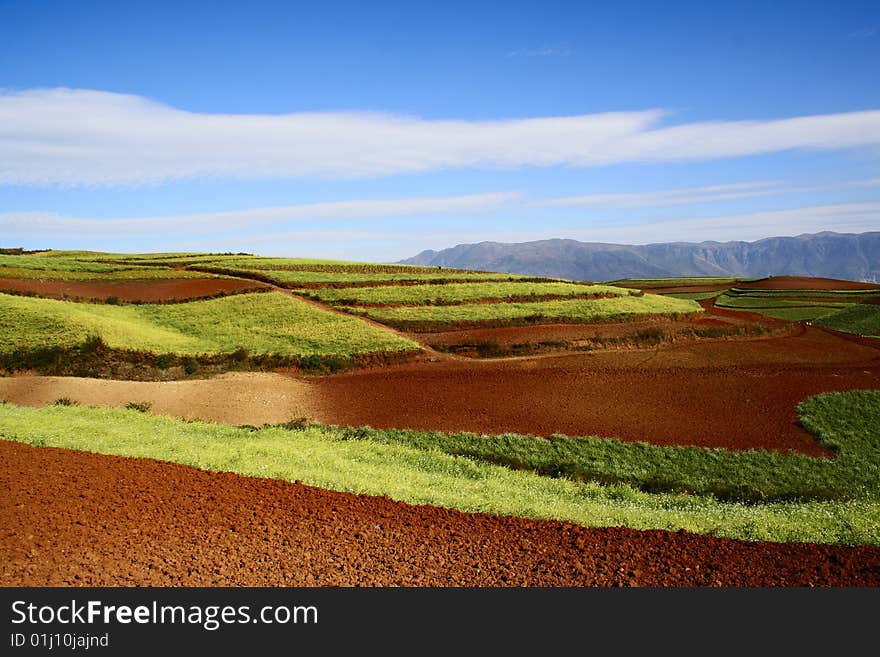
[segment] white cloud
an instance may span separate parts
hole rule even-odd
[[[531,205],[538,207],[587,207],[616,209],[631,208],[645,208],[669,206],[677,206],[797,193],[820,192],[848,189],[880,186],[880,178],[838,183],[807,186],[786,184],[782,181],[760,181],[708,186],[671,189],[642,192],[632,192],[573,196],[543,199],[532,201]]]
[[[856,30],[848,34],[848,38],[853,39],[869,39],[877,36],[880,31],[877,27],[869,27]]]
[[[152,183],[199,176],[239,179],[275,179],[305,177],[345,178],[386,175],[460,167],[574,166],[583,167],[628,162],[668,162],[744,156],[794,149],[840,149],[880,144],[880,110],[876,110],[763,121],[716,121],[661,127],[664,111],[654,110],[496,121],[431,120],[376,113],[305,113],[278,115],[194,114],[137,96],[86,90],[50,89],[0,94],[0,184],[54,185],[108,185]]]
[[[759,181],[758,182],[684,188],[643,192],[634,192],[584,195],[535,200],[533,204],[539,207],[587,207],[610,208],[640,208],[692,204],[778,194],[778,181]]]
[[[876,202],[833,204],[694,218],[669,220],[645,223],[635,226],[623,226],[605,225],[583,232],[583,238],[590,234],[590,240],[620,240],[624,243],[637,244],[678,241],[750,241],[776,236],[795,236],[800,234],[827,231],[859,233],[880,229],[880,203]]]
[[[518,192],[501,192],[445,197],[422,197],[403,199],[342,201],[195,214],[111,219],[77,218],[50,212],[20,212],[0,213],[0,234],[7,235],[77,237],[84,235],[117,236],[176,234],[201,232],[206,234],[306,221],[438,214],[457,213],[491,212],[520,197]]]

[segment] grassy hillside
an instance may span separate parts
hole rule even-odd
[[[366,322],[315,307],[304,301],[279,293],[247,294],[217,299],[176,304],[124,306],[85,304],[0,294],[0,354],[16,350],[73,346],[97,335],[110,348],[183,355],[218,354],[244,349],[253,354],[308,355],[312,354],[349,356],[361,353],[411,350],[419,348],[416,344]]]
[[[0,403],[0,438],[40,446],[52,446],[118,455],[155,458],[210,469],[305,483],[333,490],[380,495],[415,504],[422,503],[473,511],[570,521],[587,526],[627,526],[637,528],[685,529],[714,535],[750,539],[880,545],[880,506],[874,490],[855,492],[849,500],[817,501],[793,501],[752,504],[722,502],[709,495],[648,493],[624,484],[603,485],[515,470],[425,448],[377,441],[372,434],[311,427],[291,431],[283,428],[266,428],[255,431],[226,425],[184,421],[127,410],[71,407],[23,408]],[[843,393],[824,399],[801,413],[826,441],[845,447],[854,436],[872,435],[876,443],[877,399],[866,404]]]

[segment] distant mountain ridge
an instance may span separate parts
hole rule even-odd
[[[399,263],[513,273],[579,280],[606,281],[628,278],[695,276],[763,277],[771,275],[810,276],[872,282],[880,282],[880,232],[846,234],[827,231],[815,234],[804,234],[794,237],[773,237],[751,242],[736,241],[688,243],[684,242],[632,245],[583,242],[569,239],[555,239],[518,243],[484,242],[460,245],[439,251],[427,250]]]

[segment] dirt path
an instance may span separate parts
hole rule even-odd
[[[71,377],[16,376],[0,379],[0,400],[7,400],[20,405],[43,406],[61,398],[68,398],[84,405],[122,407],[129,402],[151,402],[153,412],[191,419],[201,419],[226,423],[259,425],[286,421],[302,417],[315,418],[319,413],[315,387],[311,381],[267,373],[227,373],[211,379],[163,382],[120,381]]]
[[[0,585],[7,586],[356,586],[880,586],[880,548],[749,542],[662,531],[639,531],[621,528],[587,529],[572,524],[465,513],[428,506],[412,506],[377,497],[330,492],[308,486],[206,471],[144,459],[127,459],[0,441]]]

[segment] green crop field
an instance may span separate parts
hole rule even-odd
[[[376,272],[309,270],[281,270],[224,266],[218,267],[205,265],[202,269],[246,277],[256,275],[270,280],[281,286],[294,288],[298,286],[313,284],[388,284],[407,282],[434,281],[441,283],[447,281],[486,280],[512,280],[525,277],[492,273],[458,272],[450,270],[423,272]]]
[[[827,315],[836,313],[839,309],[848,307],[849,306],[833,307],[825,307],[813,306],[799,307],[768,308],[751,310],[751,312],[757,312],[768,317],[789,321],[797,321],[812,322]]]
[[[823,316],[817,319],[813,324],[836,330],[867,336],[880,337],[880,305],[874,304],[858,304]]]
[[[717,298],[715,305],[722,308],[755,312],[771,317],[792,321],[811,321],[848,308],[854,304],[879,298],[876,291],[754,290],[732,288]]]
[[[82,260],[67,255],[55,254],[50,254],[12,256],[0,255],[0,278],[7,278],[72,281],[88,280],[113,281],[190,278],[204,278],[212,275],[171,268],[141,267],[125,264],[117,264],[87,260]]]
[[[204,469],[301,482],[327,489],[386,496],[412,504],[428,504],[470,511],[569,521],[586,526],[627,526],[639,529],[679,529],[739,539],[880,545],[880,503],[877,498],[877,425],[880,420],[880,391],[824,395],[800,408],[801,418],[826,444],[838,446],[841,459],[860,454],[860,466],[866,469],[847,490],[846,499],[789,500],[749,504],[721,501],[710,494],[650,493],[623,483],[607,484],[548,476],[445,453],[431,445],[411,446],[377,438],[377,432],[318,427],[245,429],[227,425],[184,421],[131,410],[60,406],[26,408],[0,403],[0,438],[30,444],[171,461]],[[705,450],[711,460],[717,450]],[[873,477],[874,484],[863,487]]]
[[[402,326],[408,323],[453,323],[522,320],[547,322],[553,320],[585,323],[606,321],[637,315],[700,313],[702,309],[696,302],[655,295],[623,296],[610,298],[564,300],[556,301],[457,305],[451,306],[414,306],[365,308],[347,307],[348,311],[365,315],[378,321]]]
[[[108,272],[81,271],[4,267],[0,266],[0,279],[27,279],[47,281],[80,281],[119,282],[177,279],[229,278],[226,276],[190,271],[152,267],[132,268],[121,268]]]
[[[316,259],[267,257],[252,256],[248,257],[228,256],[215,260],[219,267],[224,265],[254,269],[327,272],[346,273],[408,273],[413,274],[438,272],[438,267],[423,267],[399,264],[365,263],[358,262]],[[462,270],[447,270],[460,272]],[[211,261],[205,257],[206,262]]]
[[[86,304],[0,294],[0,354],[16,350],[74,346],[96,336],[111,348],[183,355],[219,354],[244,349],[253,354],[309,355],[314,354],[347,356],[363,353],[403,351],[419,348],[416,344],[358,319],[315,307],[306,302],[278,292],[258,294],[245,294],[217,299],[176,304],[124,306]]]
[[[532,280],[527,276],[392,264],[363,263],[299,258],[272,258],[238,254],[165,253],[145,254],[121,254],[78,251],[48,251],[38,253],[15,255],[0,254],[0,278],[22,278],[46,280],[87,280],[110,281],[143,280],[173,278],[222,277],[254,278],[286,287],[311,286],[361,286],[424,283],[442,284],[448,281],[499,281]]]
[[[697,301],[711,299],[719,296],[722,293],[719,291],[712,291],[708,292],[701,292],[679,293],[672,293],[664,294],[664,296],[680,299]]]
[[[636,278],[623,279],[614,281],[609,281],[605,284],[623,287],[633,287],[637,288],[641,286],[670,287],[675,286],[702,285],[709,285],[730,283],[732,284],[739,281],[754,280],[752,279],[740,279],[728,277],[675,277],[673,278],[646,278],[642,279]]]
[[[631,294],[630,290],[608,286],[557,282],[538,283],[534,282],[489,282],[485,283],[452,283],[445,285],[415,285],[348,288],[328,288],[298,291],[326,303],[347,305],[366,304],[384,305],[395,304],[423,305],[427,304],[448,305],[488,300],[496,301],[514,298],[524,300],[530,297],[585,297],[603,295],[625,296]]]

